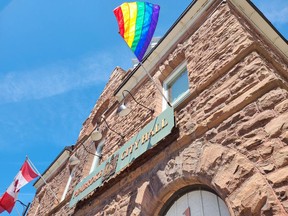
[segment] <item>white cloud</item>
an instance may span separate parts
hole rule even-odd
[[[6,103],[17,102],[27,100],[39,99],[49,97],[67,92],[76,89],[92,85],[95,85],[100,82],[105,82],[108,80],[109,76],[113,69],[112,57],[108,55],[103,54],[92,56],[82,59],[75,63],[67,62],[61,63],[59,64],[46,66],[32,70],[26,71],[18,71],[10,72],[0,77],[0,104]]]

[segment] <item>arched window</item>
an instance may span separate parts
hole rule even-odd
[[[165,216],[223,216],[230,216],[229,211],[224,201],[217,195],[213,191],[205,189],[201,187],[196,188],[184,188],[177,192],[169,199],[167,203],[162,210],[160,215]]]
[[[110,100],[108,98],[106,101],[102,103],[100,107],[99,107],[92,120],[92,125],[95,126],[99,120],[100,116],[104,114],[106,112],[109,107]]]

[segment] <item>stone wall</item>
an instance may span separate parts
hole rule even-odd
[[[187,61],[190,95],[175,111],[177,129],[175,141],[164,140],[160,145],[167,146],[150,156],[144,164],[140,164],[132,171],[127,173],[122,179],[114,180],[106,191],[92,193],[85,199],[72,208],[68,208],[68,202],[54,210],[55,215],[146,215],[158,215],[166,201],[178,190],[188,185],[199,184],[209,186],[225,201],[232,215],[288,215],[288,167],[288,109],[287,60],[274,50],[255,31],[234,9],[232,5],[227,3],[221,5],[213,14],[206,19],[197,31],[178,44],[174,51],[161,63],[154,76],[161,83],[183,60]],[[132,92],[137,101],[157,111],[152,115],[149,111],[138,105],[128,96],[126,103],[134,109],[127,117],[118,117],[115,113],[117,102],[110,104],[111,110],[106,116],[113,129],[126,135],[123,140],[108,130],[106,136],[107,141],[103,149],[103,161],[107,158],[160,112],[162,100],[154,85],[147,79],[136,87]],[[76,184],[87,175],[84,171],[86,164],[91,164],[92,157],[79,147],[76,154],[82,161],[71,186],[70,197]],[[87,139],[83,144],[92,151],[96,149]],[[113,89],[106,89],[100,97],[107,98]],[[87,128],[92,128],[90,118],[86,124]],[[102,104],[98,101],[96,109]],[[98,113],[94,109],[91,113]]]

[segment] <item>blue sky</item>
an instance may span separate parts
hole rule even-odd
[[[112,10],[124,1],[90,0],[81,1],[71,0],[0,0],[0,7],[0,146],[0,164],[2,164],[2,173],[0,177],[0,193],[2,194],[10,184],[28,155],[40,172],[45,170],[65,146],[75,144],[83,122],[88,116],[108,79],[111,72],[117,65],[127,70],[131,65],[131,58],[134,58],[122,39],[118,34],[118,27]],[[288,0],[261,1],[253,1],[286,38],[288,37]],[[175,7],[175,1],[159,0],[154,0],[161,8],[159,22],[154,36],[162,36],[189,4],[189,0],[178,1]],[[21,189],[19,199],[26,204],[32,201],[35,191],[31,183]],[[22,207],[17,203],[17,210],[22,214]],[[11,215],[18,215],[15,207]]]

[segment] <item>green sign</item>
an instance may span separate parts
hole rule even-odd
[[[110,177],[118,174],[122,170],[134,161],[135,159],[154,146],[161,140],[169,134],[174,126],[174,112],[173,108],[169,107],[157,117],[150,122],[140,131],[128,141],[118,150],[111,156],[101,164],[89,175],[79,183],[76,185],[70,204],[70,208],[74,205],[80,200],[84,198],[91,192],[102,185],[105,181],[109,181]]]

